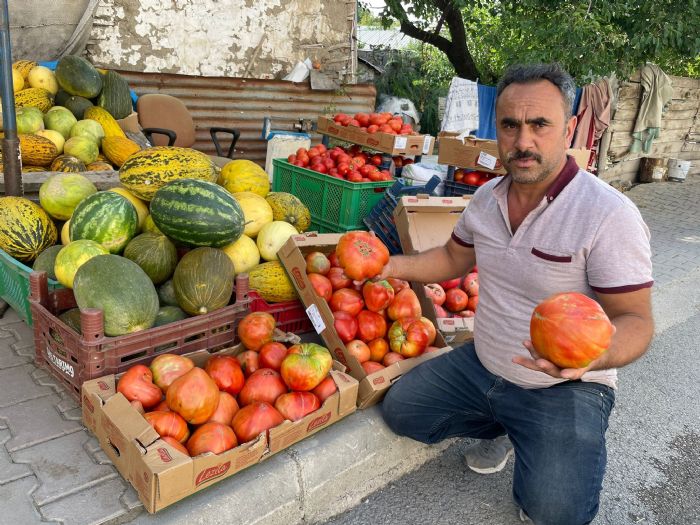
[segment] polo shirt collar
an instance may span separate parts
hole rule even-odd
[[[572,156],[567,155],[567,160],[563,168],[548,189],[545,195],[547,202],[552,202],[573,179],[579,171],[579,168]],[[493,187],[493,191],[497,194],[507,192],[510,182],[510,176],[506,175]]]

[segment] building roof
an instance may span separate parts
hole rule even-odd
[[[410,44],[418,41],[401,32],[397,29],[379,29],[370,27],[360,26],[357,29],[357,38],[358,42],[369,48],[379,47],[391,49],[404,49]]]

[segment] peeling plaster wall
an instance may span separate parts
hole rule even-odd
[[[100,0],[93,22],[93,27],[87,47],[87,54],[92,62],[107,68],[137,71],[207,76],[246,77],[265,79],[279,79],[286,75],[297,62],[308,57],[321,63],[323,71],[346,82],[353,81],[357,53],[352,38],[356,0],[350,0],[132,0]]]

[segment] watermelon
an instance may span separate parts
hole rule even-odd
[[[55,225],[48,214],[38,205],[26,198],[13,196],[0,197],[0,248],[16,259],[23,262],[32,262],[42,251],[56,243],[58,233]]]
[[[129,242],[124,250],[123,256],[137,263],[146,273],[151,279],[154,284],[160,284],[171,277],[177,263],[177,250],[174,244],[166,237],[162,235],[154,233],[146,232],[135,237]]]
[[[154,326],[160,326],[181,320],[187,318],[188,316],[182,309],[176,306],[163,306],[159,309]]]
[[[85,198],[76,206],[70,221],[69,234],[71,241],[82,239],[89,239],[101,244],[113,254],[120,253],[135,234],[138,226],[138,218],[136,210],[129,200],[119,194],[108,191],[101,191]]]
[[[84,176],[78,173],[67,173],[60,173],[50,176],[41,186],[39,192],[39,197],[40,203],[46,212],[54,218],[62,221],[69,220],[77,204],[90,195],[97,193],[97,189],[93,183]]]
[[[151,203],[151,215],[155,224],[163,233],[177,242],[191,246],[200,246],[221,247],[230,244],[239,238],[243,233],[245,225],[243,211],[233,195],[215,183],[196,179],[183,179],[167,183],[156,192]]]
[[[32,269],[35,271],[42,271],[46,272],[48,277],[53,280],[57,280],[54,268],[57,254],[64,247],[61,245],[54,245],[43,250],[35,260]]]
[[[59,59],[55,69],[55,75],[59,85],[63,90],[72,95],[84,97],[90,99],[97,96],[100,92],[102,88],[102,77],[94,66],[83,57],[75,55],[66,55]]]
[[[73,289],[77,305],[80,309],[95,308],[102,310],[104,322],[104,333],[108,336],[118,336],[150,328],[155,322],[159,307],[156,289],[148,276],[137,264],[130,260],[120,256],[108,254],[90,259],[79,268],[74,278]]]

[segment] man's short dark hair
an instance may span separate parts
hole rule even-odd
[[[572,78],[564,68],[558,63],[538,63],[536,64],[515,64],[508,67],[497,86],[497,100],[505,88],[512,83],[526,83],[535,82],[541,80],[547,80],[556,86],[562,95],[565,103],[565,110],[567,119],[572,116],[572,112],[576,89],[575,84]]]

